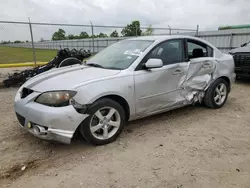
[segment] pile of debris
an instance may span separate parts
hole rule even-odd
[[[56,57],[55,57],[49,62],[45,65],[35,67],[31,69],[27,69],[20,72],[16,72],[12,74],[9,75],[7,79],[3,80],[4,87],[8,87],[16,85],[25,83],[30,78],[47,71],[53,68],[57,68],[78,64],[82,64],[84,59],[85,59],[91,56],[91,55],[90,51],[80,50],[75,50],[77,49],[70,50],[67,48],[63,49],[60,49],[57,53]]]

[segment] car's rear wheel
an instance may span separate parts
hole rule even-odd
[[[214,109],[221,108],[226,102],[228,97],[229,87],[229,83],[223,79],[222,78],[218,78],[220,79],[215,80],[210,86],[207,90],[205,94],[204,102],[207,107],[214,108]]]
[[[122,131],[124,127],[125,123],[125,112],[122,106],[118,103],[110,99],[105,98],[97,101],[90,107],[86,113],[90,116],[84,120],[80,126],[80,132],[85,139],[92,144],[97,145],[102,145],[107,144],[114,141],[119,135]]]

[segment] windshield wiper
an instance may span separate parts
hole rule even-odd
[[[86,64],[86,65],[94,67],[103,68],[105,68],[103,66],[95,63],[90,63]]]
[[[244,47],[248,45],[249,43],[250,45],[250,41],[248,42],[247,42],[241,45],[241,47]]]

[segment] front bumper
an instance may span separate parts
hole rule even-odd
[[[235,72],[238,77],[244,77],[249,78],[250,76],[250,67],[249,66],[245,66],[243,67],[235,67]]]
[[[64,143],[69,144],[79,124],[89,115],[85,114],[81,114],[76,111],[72,105],[64,107],[51,107],[36,103],[34,100],[40,93],[34,92],[23,99],[22,100],[20,96],[20,92],[18,92],[15,98],[15,111],[17,115],[17,119],[18,119],[21,126],[23,128],[35,136],[42,139],[56,141]],[[39,129],[41,131],[36,131]]]

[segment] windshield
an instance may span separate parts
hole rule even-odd
[[[142,40],[124,40],[119,42],[118,42],[106,48],[98,53],[88,60],[87,65],[95,65],[96,67],[100,67],[110,69],[118,69],[120,70],[128,68],[140,55],[140,54],[148,48],[153,42],[154,41]]]

